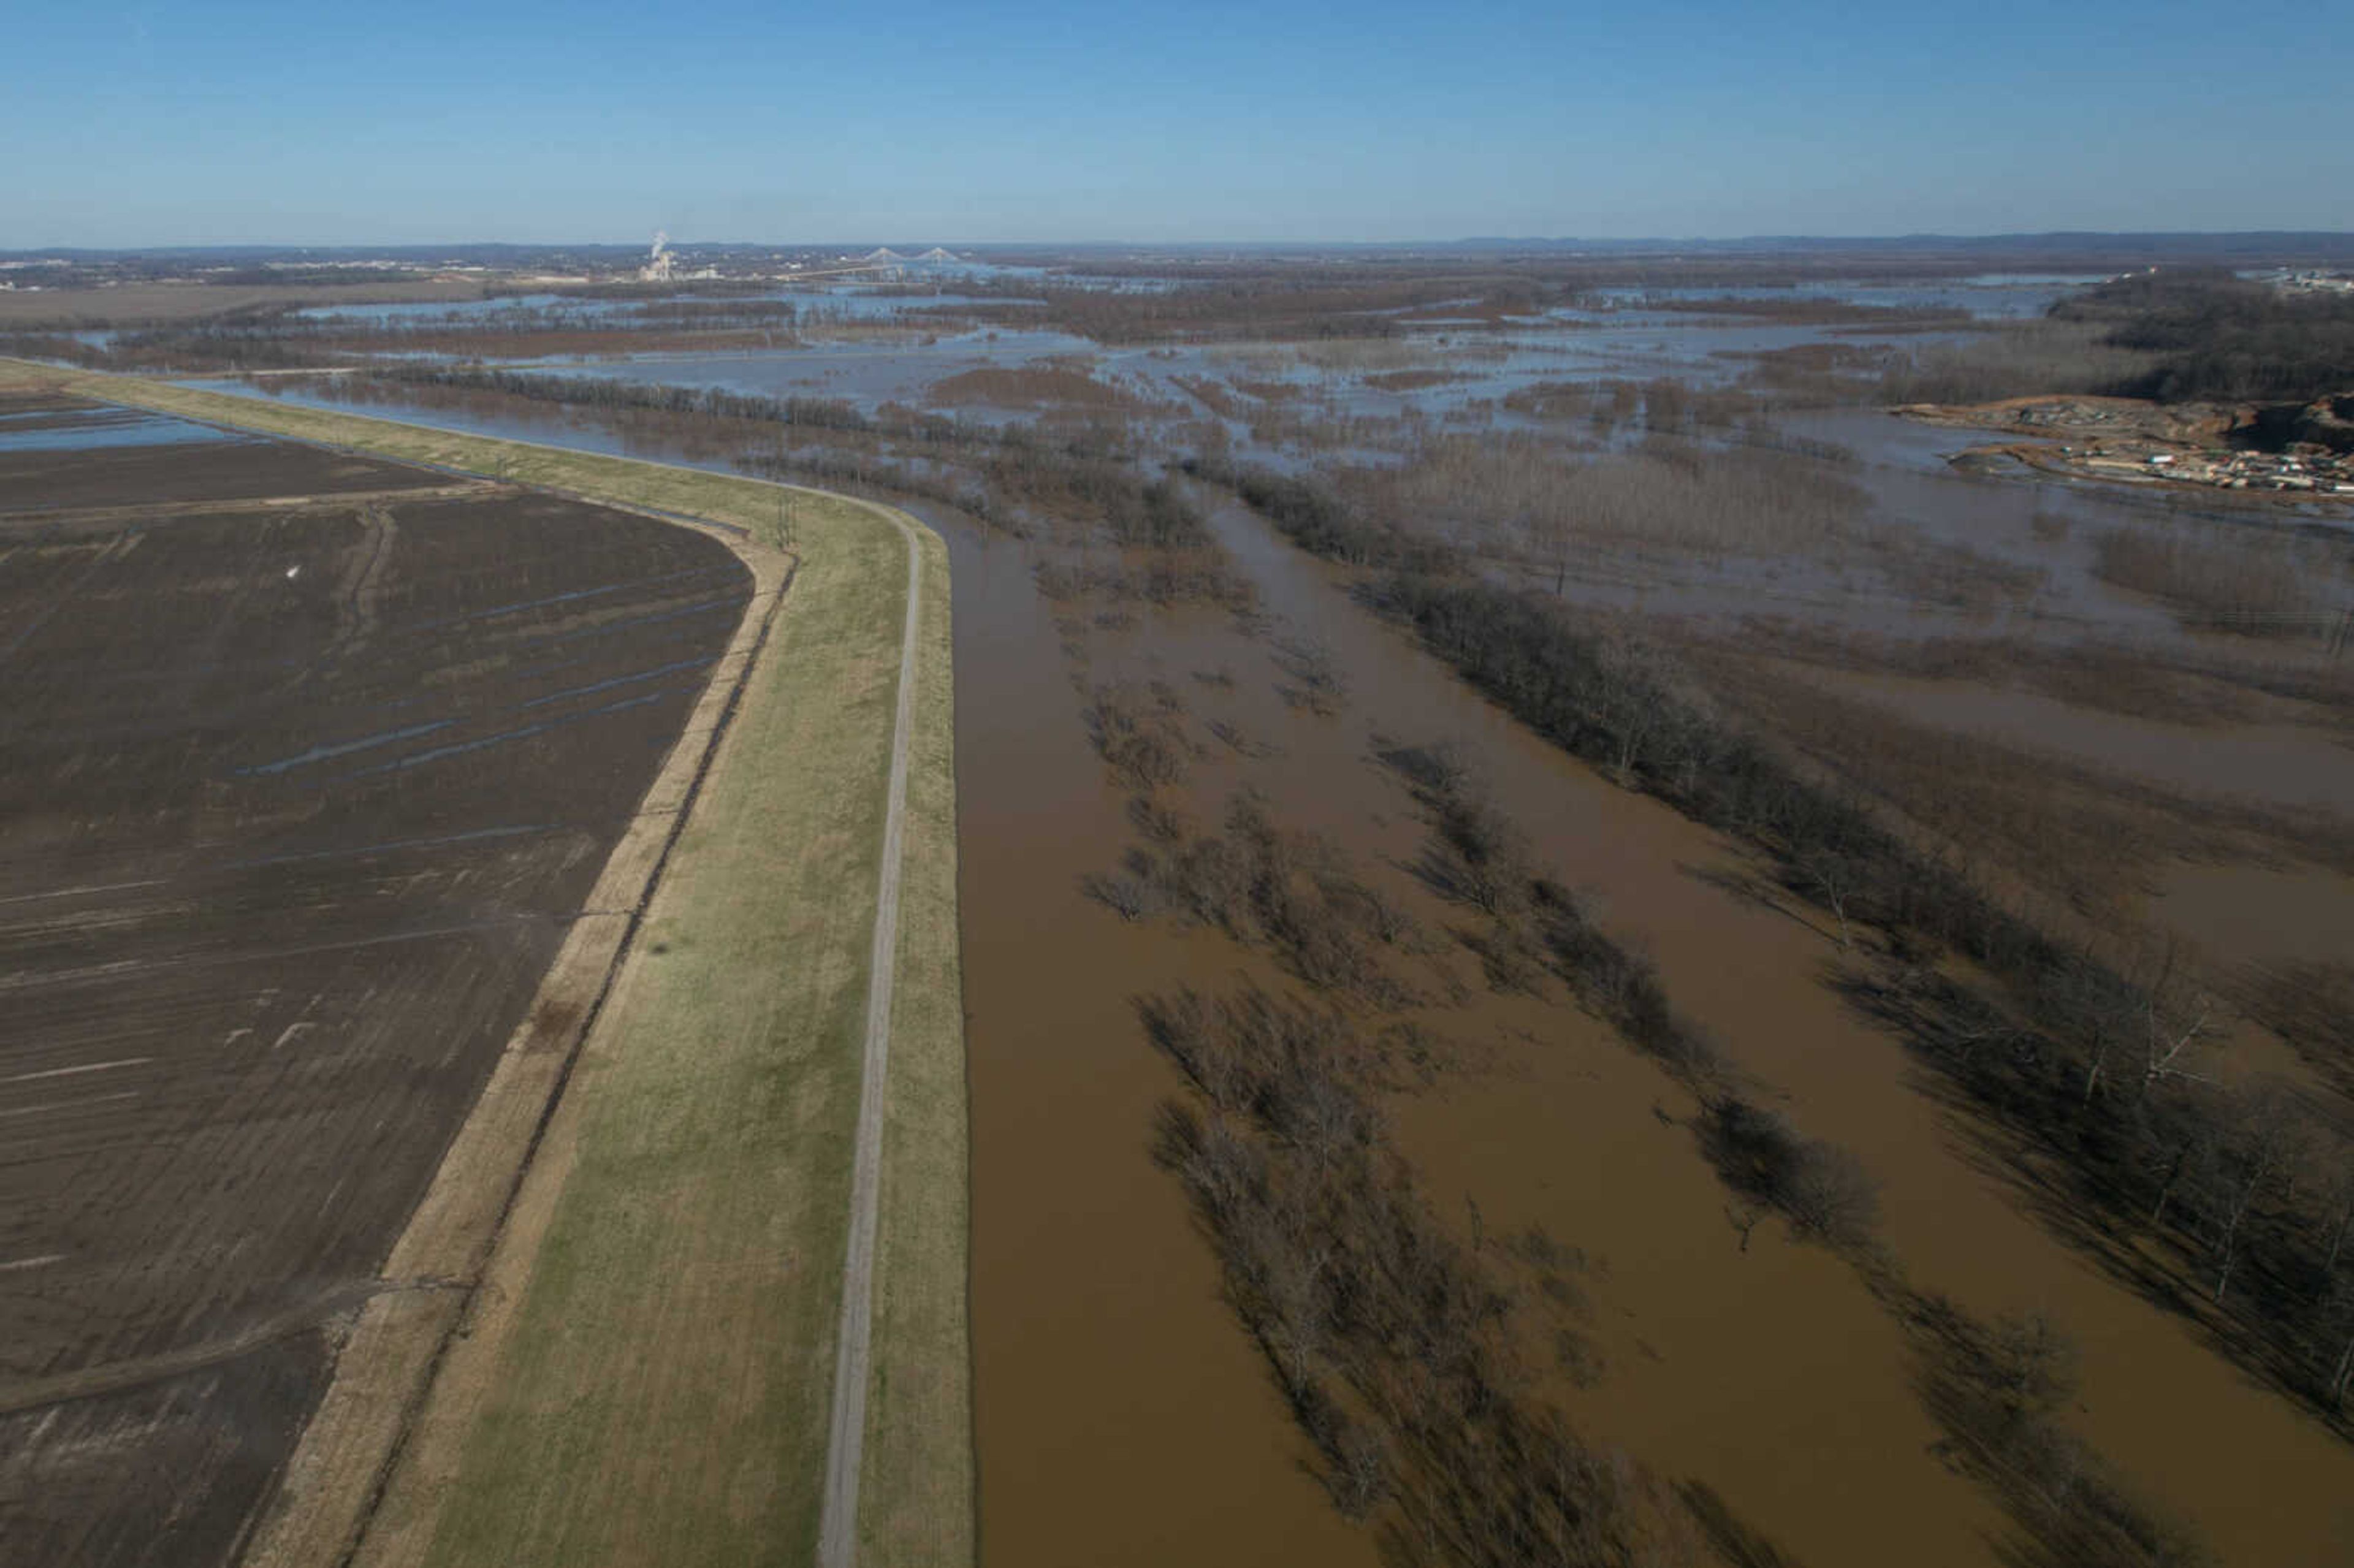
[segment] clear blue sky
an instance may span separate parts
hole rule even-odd
[[[1484,235],[1708,236],[2102,229],[2354,228],[2354,22],[2334,4],[1293,4],[797,5],[771,0],[482,0],[365,6],[262,0],[17,3],[0,34],[0,246],[638,239],[660,227],[686,240],[1415,239]]]

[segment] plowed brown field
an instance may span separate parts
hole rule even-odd
[[[370,1290],[436,1287],[376,1275],[734,631],[750,593],[749,575],[717,541],[622,511],[249,437],[139,446],[0,447],[0,1559],[57,1564],[215,1563],[243,1541],[324,1381],[338,1331]],[[88,406],[16,400],[17,428],[92,421]]]

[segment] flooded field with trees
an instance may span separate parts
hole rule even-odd
[[[2249,1563],[2343,1561],[2354,1543],[2354,506],[2328,496],[2091,481],[1969,453],[1983,435],[1888,410],[2058,393],[2270,407],[2345,390],[2327,331],[2300,380],[2244,386],[2221,367],[2283,325],[2231,281],[2149,302],[2090,255],[2010,277],[1939,261],[1087,261],[818,291],[415,304],[194,323],[27,326],[0,351],[226,379],[266,396],[888,496],[938,528],[953,552],[981,1543],[990,1563]],[[2213,439],[2261,444],[2280,426],[2252,415]]]

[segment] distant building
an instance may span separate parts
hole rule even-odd
[[[673,275],[673,258],[668,249],[668,238],[665,232],[656,231],[648,261],[640,270],[640,281],[660,282],[671,281]]]

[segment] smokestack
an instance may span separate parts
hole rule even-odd
[[[668,281],[671,277],[672,258],[667,251],[668,235],[658,230],[654,237],[648,261],[641,270],[640,280],[651,281]]]

